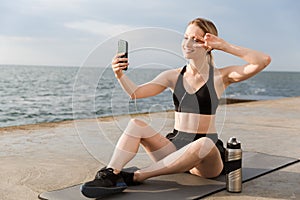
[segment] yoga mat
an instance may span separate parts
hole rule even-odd
[[[181,174],[165,175],[146,180],[142,185],[128,187],[124,192],[103,198],[101,199],[109,200],[113,199],[128,200],[137,199],[150,200],[163,200],[170,199],[174,200],[179,199],[198,199],[226,189],[225,180],[225,176],[222,175],[214,179],[207,179],[185,173],[179,173]],[[292,158],[271,155],[255,152],[243,152],[242,168],[243,178],[243,183],[286,166],[298,162],[299,160]],[[38,198],[45,200],[85,200],[90,199],[83,196],[79,190],[81,184],[53,191],[41,193]]]

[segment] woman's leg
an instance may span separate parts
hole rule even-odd
[[[223,162],[219,151],[217,147],[215,145],[214,147],[197,166],[190,170],[190,173],[206,178],[213,178],[219,176],[223,169]]]
[[[134,180],[134,173],[132,173],[121,171],[124,166],[134,157],[138,150],[140,144],[142,144],[153,160],[156,161],[161,159],[172,152],[176,151],[175,145],[158,133],[145,123],[143,121],[132,119],[129,123],[127,127],[122,135],[119,140],[117,144],[112,157],[108,166],[103,168],[97,172],[94,180],[84,183],[81,187],[81,191],[86,197],[93,198],[99,198],[105,195],[116,193],[120,193],[122,191],[130,185],[140,184]]]
[[[148,178],[160,175],[184,172],[190,170],[193,174],[205,177],[214,177],[219,175],[222,170],[223,165],[219,151],[211,139],[204,137],[197,140],[176,151],[175,145],[154,130],[144,122],[133,118],[128,125],[128,126],[120,138],[117,144],[111,160],[107,167],[108,169],[110,167],[114,169],[118,172],[134,157],[138,150],[140,144],[142,144],[145,149],[152,159],[157,162],[146,168],[139,170],[135,173],[134,180],[138,181],[142,181]]]
[[[129,123],[127,127],[122,135],[119,140],[117,144],[112,157],[107,167],[108,168],[112,168],[117,173],[135,156],[139,148],[139,145],[142,144],[146,151],[155,162],[163,158],[173,152],[176,151],[176,147],[167,139],[165,137],[158,133],[143,121],[135,119],[132,119]]]
[[[209,178],[217,176],[221,173],[223,166],[220,154],[217,148],[212,140],[206,137],[204,137],[195,141],[172,153],[161,160],[146,168],[136,171],[134,175],[134,180],[140,182],[148,178],[161,175],[168,174],[184,172],[190,170],[194,174],[205,177]]]

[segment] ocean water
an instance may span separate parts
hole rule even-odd
[[[93,68],[38,66],[0,66],[0,92],[1,96],[0,103],[0,127],[14,126],[44,122],[52,122],[75,119],[126,114],[151,112],[164,111],[173,109],[172,96],[170,89],[154,97],[136,100],[130,100],[119,85],[114,76],[111,68]],[[225,92],[224,97],[230,98],[255,99],[275,99],[285,97],[291,97],[300,96],[300,73],[296,72],[262,72],[254,77],[243,82],[231,85]],[[149,81],[165,69],[147,69],[142,69],[128,70],[127,75],[135,82],[139,84]]]

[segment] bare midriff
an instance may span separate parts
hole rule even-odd
[[[192,113],[178,112],[175,111],[175,123],[174,128],[179,131],[191,133],[199,133],[206,134],[213,133],[217,133],[217,131],[215,125],[215,115],[208,115],[198,114]]]

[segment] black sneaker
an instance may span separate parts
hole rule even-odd
[[[89,198],[101,198],[105,196],[117,193],[120,193],[127,188],[127,185],[120,174],[117,175],[113,173],[113,169],[104,167],[99,171],[97,173],[94,180],[84,183],[80,188],[83,195]]]
[[[126,184],[126,185],[130,186],[134,186],[142,184],[143,183],[139,182],[133,180],[134,172],[138,170],[139,170],[139,168],[133,167],[132,168],[128,168],[128,171],[122,170],[120,173],[120,174],[125,182]]]

